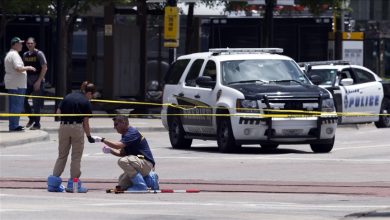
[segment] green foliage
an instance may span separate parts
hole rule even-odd
[[[314,14],[314,15],[318,15],[330,9],[331,8],[332,9],[334,13],[339,14],[339,13],[342,8],[343,3],[348,1],[350,0],[315,0],[317,1],[309,0],[297,0],[297,4],[299,4],[308,7],[310,12]],[[349,10],[351,9],[345,8],[342,10]]]
[[[47,13],[50,0],[31,0],[27,1],[21,0],[0,0],[0,10],[3,16],[4,15],[25,14],[45,14]]]
[[[296,0],[296,4],[298,4],[307,7],[311,13],[315,15],[319,15],[329,10],[329,9],[333,9],[336,14],[338,14],[340,10],[343,3],[349,0]],[[237,9],[242,10],[247,10],[248,8],[252,9],[257,6],[258,8],[262,8],[257,5],[250,5],[245,1],[220,0],[201,0],[201,2],[205,4],[209,7],[211,8],[216,6],[225,5],[225,11],[236,11]]]

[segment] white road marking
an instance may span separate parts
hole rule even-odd
[[[249,155],[247,156],[236,156],[238,157],[230,156],[226,157],[220,156],[217,158],[220,160],[283,160],[287,161],[291,160],[298,161],[324,161],[341,162],[364,163],[390,163],[390,159],[363,159],[361,158],[357,159],[335,158],[316,158],[294,157],[290,157],[286,158],[285,155],[280,155],[258,156]],[[196,160],[207,160],[215,156],[209,156],[155,156],[154,159],[175,159]],[[82,158],[105,157],[104,153],[95,153],[93,154],[84,154]],[[35,157],[35,155],[0,155],[0,157]]]
[[[337,147],[333,148],[332,151],[347,150],[361,149],[372,148],[376,148],[389,147],[390,149],[390,145],[388,144],[384,145],[373,145],[369,146],[369,145],[364,146],[350,147],[339,148]]]
[[[336,204],[318,204],[300,203],[278,202],[235,201],[192,202],[182,201],[177,202],[171,201],[155,201],[150,198],[140,202],[139,197],[135,198],[131,201],[132,197],[126,197],[126,199],[121,199],[116,196],[111,199],[103,198],[96,198],[74,197],[61,197],[61,201],[67,200],[71,203],[66,205],[72,206],[72,205],[72,201],[79,200],[76,204],[78,207],[85,206],[105,207],[110,206],[116,207],[121,206],[153,206],[167,206],[171,207],[186,206],[211,206],[225,208],[229,206],[233,208],[241,207],[260,208],[284,209],[286,208],[302,210],[306,210],[310,209],[315,210],[320,209],[345,211],[347,209],[356,209],[360,210],[375,209],[381,209],[390,208],[390,205],[379,205],[339,204],[339,200]],[[8,194],[0,194],[2,198],[8,197],[13,198],[17,197],[21,198],[42,199],[48,200],[53,198],[58,199],[58,196],[32,195]],[[1,211],[14,211],[19,209],[2,208]],[[30,211],[38,211],[40,210],[35,208]],[[81,204],[80,202],[85,202],[85,204]],[[51,207],[45,207],[49,209]]]
[[[168,201],[155,201],[150,198],[141,202],[139,197],[135,198],[131,201],[132,197],[126,197],[126,199],[120,199],[116,196],[113,200],[105,198],[65,197],[61,197],[61,200],[70,202],[70,204],[66,204],[66,206],[71,206],[74,204],[79,208],[83,206],[104,207],[110,206],[114,207],[123,206],[127,207],[128,206],[162,206],[173,207],[186,206],[195,207],[193,206],[202,207],[211,207],[225,209],[229,207],[236,209],[241,206],[242,207],[262,209],[274,209],[281,210],[285,209],[306,210],[310,209],[313,210],[333,210],[337,211],[354,210],[381,209],[390,208],[390,205],[371,205],[363,204],[365,205],[355,204],[340,204],[338,200],[335,204],[319,204],[297,203],[275,202],[237,201],[224,201],[198,202],[188,202],[184,201],[180,202]],[[27,195],[13,194],[0,194],[3,199],[7,197],[16,198],[14,197],[25,198],[42,199],[47,198],[44,200],[56,198],[52,196],[36,195],[31,196]],[[2,208],[0,212],[11,211],[19,211],[19,209],[11,208]],[[24,206],[23,211],[41,211],[30,206],[31,209],[27,209]],[[47,210],[52,208],[50,206],[46,206]],[[77,200],[76,204],[73,202]],[[62,207],[64,204],[62,201]]]
[[[333,158],[306,158],[300,157],[292,158],[294,157],[287,158],[283,158],[272,156],[268,157],[256,156],[249,156],[247,157],[218,157],[218,160],[286,160],[286,161],[290,160],[311,161],[329,161],[346,162],[350,162],[365,163],[369,162],[376,163],[390,163],[390,158],[388,159],[355,159]],[[155,159],[192,159],[201,160],[203,159],[208,160],[211,158],[209,157],[190,157],[182,156],[180,157],[169,156],[165,157],[155,157]]]

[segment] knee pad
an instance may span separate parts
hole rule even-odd
[[[145,191],[147,190],[147,186],[145,182],[145,181],[140,173],[138,173],[133,177],[131,178],[132,184],[133,185],[126,190],[128,191]]]
[[[50,192],[63,192],[64,190],[64,186],[60,184],[62,184],[62,180],[61,178],[56,176],[50,175],[47,180],[47,184],[48,186],[47,190]]]
[[[159,190],[159,178],[157,174],[155,172],[151,171],[148,175],[144,177],[145,183],[146,181],[147,186],[153,190]]]

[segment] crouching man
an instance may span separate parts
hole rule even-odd
[[[119,177],[118,184],[121,190],[134,191],[144,191],[149,189],[155,190],[159,189],[158,177],[154,170],[155,162],[147,141],[143,135],[135,128],[129,125],[128,117],[124,116],[117,116],[113,119],[114,123],[114,127],[118,133],[122,135],[121,140],[119,141],[112,141],[100,137],[94,136],[95,141],[104,143],[103,152],[108,154],[110,153],[121,158],[118,161],[118,165],[123,169],[124,173]]]

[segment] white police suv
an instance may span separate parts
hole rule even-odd
[[[277,48],[253,48],[249,49],[212,49],[208,52],[198,53],[180,56],[172,66],[166,75],[163,96],[162,123],[169,131],[170,142],[173,148],[191,148],[192,139],[217,140],[219,152],[232,152],[238,150],[242,144],[260,144],[261,148],[270,149],[276,148],[281,144],[309,144],[314,152],[323,153],[331,151],[334,145],[337,120],[332,95],[326,89],[313,85],[297,64],[291,58],[277,54],[284,50]]]
[[[339,115],[339,124],[364,123],[374,122],[377,128],[383,128],[390,127],[390,83],[383,82],[382,79],[370,70],[364,67],[356,65],[351,65],[346,61],[324,61],[300,63],[301,66],[306,66],[306,74],[311,78],[317,78],[317,84],[321,87],[325,88],[331,92],[334,98],[336,110]]]

